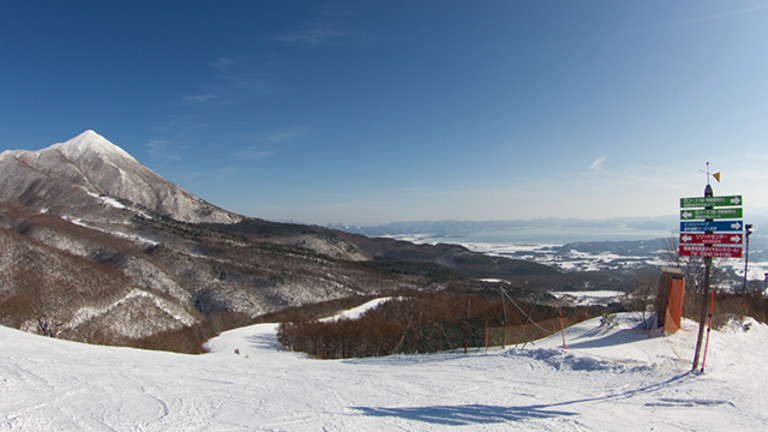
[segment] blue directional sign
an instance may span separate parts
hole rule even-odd
[[[712,232],[735,231],[740,231],[743,229],[744,225],[742,220],[732,220],[728,221],[681,221],[680,226],[680,232]]]

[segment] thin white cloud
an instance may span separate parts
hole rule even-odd
[[[278,131],[264,138],[264,141],[272,143],[281,142],[292,141],[302,136],[302,134],[299,130],[295,129],[285,129],[287,130]]]
[[[326,44],[335,39],[344,36],[344,32],[338,30],[330,24],[326,23],[318,23],[306,29],[288,33],[281,34],[276,37],[277,40],[286,44],[291,45],[317,46]]]
[[[671,25],[682,25],[723,19],[735,16],[751,14],[768,9],[767,5],[762,5],[757,7],[736,9],[718,14],[698,16],[684,21],[670,24]]]
[[[247,74],[233,77],[230,80],[231,89],[229,90],[232,98],[239,97],[246,97],[246,98],[258,95],[267,92],[270,88],[268,81],[261,77]]]
[[[179,101],[183,106],[199,108],[205,108],[211,106],[224,107],[248,101],[257,96],[269,91],[270,86],[267,80],[252,71],[251,65],[246,60],[223,56],[207,63],[215,72],[200,83],[197,89],[193,89],[188,92],[179,95]]]
[[[217,98],[217,96],[212,93],[208,92],[207,93],[203,93],[191,95],[184,95],[182,99],[186,102],[197,103],[201,103],[209,101]]]
[[[268,150],[263,150],[255,148],[245,149],[232,153],[234,154],[232,155],[239,159],[256,160],[264,159],[273,155],[276,151]]]
[[[287,45],[310,46],[319,46],[329,44],[341,38],[348,36],[347,32],[342,30],[340,27],[341,18],[345,15],[345,11],[334,7],[326,7],[315,20],[309,23],[303,28],[277,35],[275,39]]]
[[[267,158],[277,153],[275,147],[279,147],[283,143],[287,143],[303,137],[303,132],[298,128],[286,128],[286,129],[274,131],[269,134],[257,139],[257,144],[251,146],[231,153],[236,159],[259,160]]]
[[[159,158],[177,160],[181,158],[178,146],[174,141],[160,138],[152,138],[145,146],[149,155],[155,158]]]
[[[654,32],[660,30],[695,24],[720,20],[745,15],[750,15],[768,10],[768,5],[760,5],[760,6],[749,8],[736,9],[717,14],[696,16],[686,19],[685,19],[663,23],[645,28],[639,30],[645,32]],[[728,1],[721,4],[729,5]]]
[[[589,170],[598,171],[602,169],[602,167],[603,163],[607,160],[607,156],[603,155],[597,157],[590,165],[588,168]]]
[[[218,59],[210,63],[215,67],[215,68],[221,70],[225,70],[232,66],[236,65],[237,61],[229,57],[219,57]]]
[[[755,153],[749,153],[745,156],[749,159],[759,160],[762,159],[768,159],[768,153],[761,154]]]

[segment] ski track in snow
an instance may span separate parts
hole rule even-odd
[[[696,323],[686,322],[682,331],[672,337],[636,330],[639,314],[621,314],[616,327],[601,327],[599,318],[566,328],[567,351],[562,349],[560,333],[521,347],[448,353],[339,360],[316,360],[299,353],[278,350],[275,338],[276,324],[262,324],[229,331],[207,342],[211,353],[197,356],[124,348],[95,346],[41,337],[0,326],[0,430],[117,431],[205,430],[210,431],[340,431],[359,430],[406,431],[457,430],[507,431],[764,430],[768,427],[768,404],[762,396],[768,380],[763,362],[768,352],[768,327],[754,322],[748,332],[735,323],[711,335],[706,374],[688,373],[697,330]]]

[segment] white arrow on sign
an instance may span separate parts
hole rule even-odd
[[[689,242],[694,238],[687,234],[682,237],[681,238],[682,241],[687,243],[688,242]]]
[[[731,224],[731,228],[733,228],[735,230],[740,230],[742,225],[741,224],[741,223],[737,221]]]
[[[691,218],[693,215],[694,214],[689,211],[686,211],[682,213],[683,218]]]
[[[737,195],[730,200],[731,203],[735,205],[739,205],[741,201],[741,200]]]
[[[741,242],[741,237],[735,235],[731,237],[731,239],[732,243],[736,244]]]

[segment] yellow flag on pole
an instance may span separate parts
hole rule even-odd
[[[718,172],[713,174],[712,174],[714,178],[718,181],[719,184],[720,180],[720,172]]]

